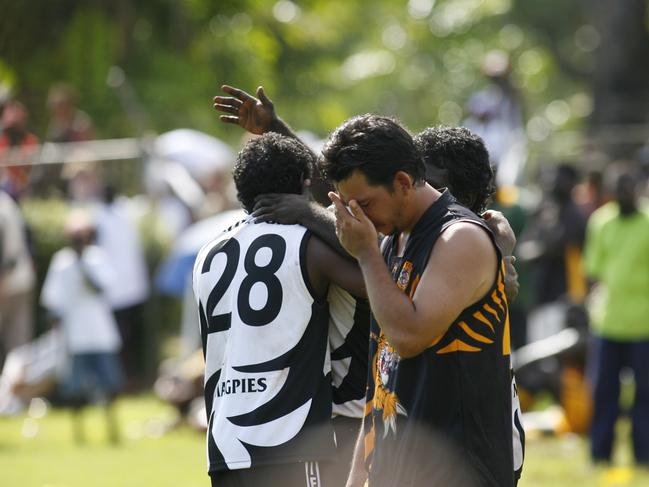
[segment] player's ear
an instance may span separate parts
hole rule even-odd
[[[399,192],[405,194],[412,189],[414,185],[414,181],[411,175],[403,171],[396,171],[393,182],[394,190]]]
[[[300,178],[301,178],[302,182],[302,194],[308,194],[310,190],[311,184],[311,179],[309,178],[305,178],[303,173]]]

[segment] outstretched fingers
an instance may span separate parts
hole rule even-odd
[[[219,117],[222,122],[227,123],[239,125],[239,117],[234,116],[230,116],[222,115]]]
[[[217,104],[229,105],[230,106],[239,107],[243,105],[243,101],[233,97],[226,97],[217,95],[213,99],[214,103]]]
[[[216,110],[237,115],[238,115],[239,111],[239,109],[240,108],[232,106],[215,103],[213,105]]]
[[[251,101],[255,102],[256,101],[254,97],[244,91],[234,87],[227,85],[223,85],[222,88],[223,91],[237,98],[242,102]]]

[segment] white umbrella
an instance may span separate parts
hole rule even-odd
[[[215,171],[230,171],[235,158],[235,152],[225,143],[217,138],[205,133],[190,129],[176,129],[158,136],[154,142],[153,151],[154,157],[178,163],[185,167],[195,179],[200,179],[204,176]]]

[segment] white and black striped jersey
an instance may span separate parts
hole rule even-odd
[[[209,471],[241,469],[270,464],[330,458],[335,454],[331,421],[332,394],[327,334],[329,313],[327,301],[315,299],[308,280],[305,256],[309,232],[299,225],[255,224],[248,219],[235,225],[201,249],[194,266],[193,285],[199,308],[201,334],[206,365],[205,378],[206,410],[209,418],[207,435]]]
[[[370,316],[369,304],[366,299],[356,298],[338,286],[331,283],[328,294],[330,314],[329,323],[329,342],[331,350],[331,358],[333,393],[333,414],[353,418],[361,419],[364,415],[365,397],[367,381]]]

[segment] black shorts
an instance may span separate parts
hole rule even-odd
[[[210,473],[211,487],[311,487],[339,487],[327,479],[327,462],[301,462],[297,463],[268,465],[245,469],[222,471]]]

